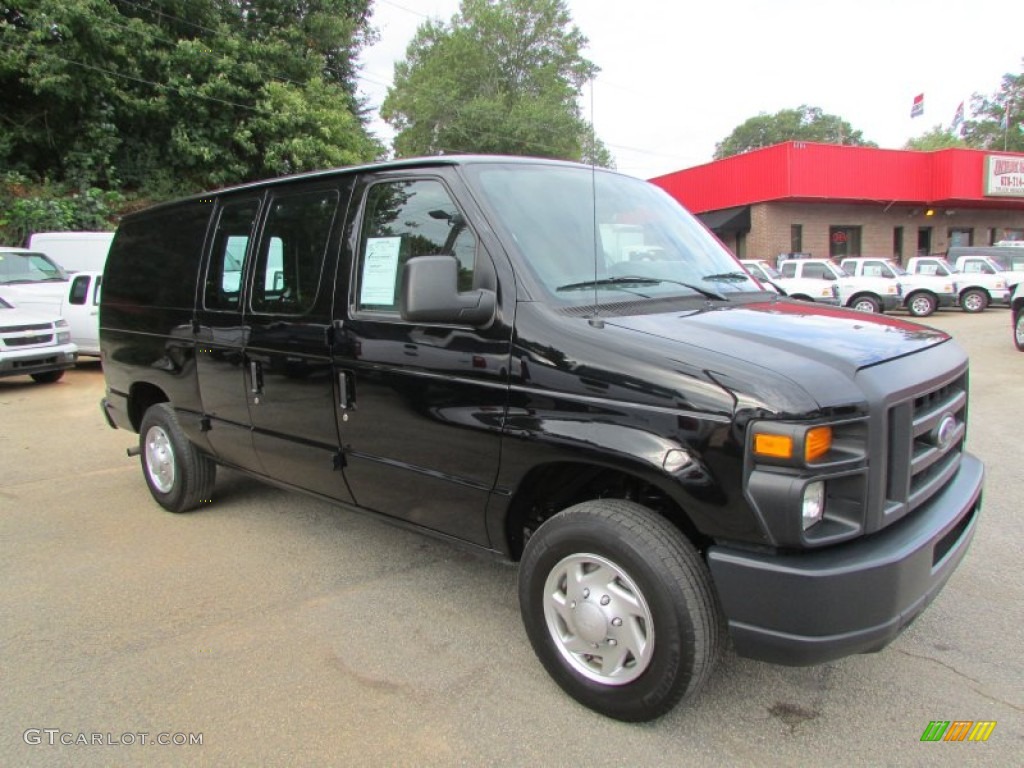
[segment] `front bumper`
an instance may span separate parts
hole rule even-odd
[[[965,452],[955,478],[925,508],[873,535],[846,544],[802,554],[767,555],[718,546],[708,549],[708,562],[738,655],[794,666],[821,663],[852,654],[877,651],[893,640],[936,596],[964,556],[973,537],[980,508],[984,471],[980,460]]]
[[[0,376],[7,376],[28,375],[72,368],[77,363],[77,347],[74,342],[46,347],[37,347],[26,349],[5,349],[0,357]]]

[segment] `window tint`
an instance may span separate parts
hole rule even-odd
[[[826,271],[824,265],[818,264],[805,264],[802,274],[804,278],[826,279]]]
[[[231,310],[239,307],[242,278],[246,253],[259,206],[258,200],[250,199],[227,204],[221,209],[212,245],[204,293],[204,304],[207,309]]]
[[[383,183],[372,186],[367,194],[362,232],[360,240],[357,282],[357,307],[362,310],[395,312],[398,307],[398,295],[402,266],[411,258],[423,255],[438,254],[454,255],[459,262],[458,287],[459,292],[472,289],[477,243],[475,236],[443,185],[434,179]]]
[[[783,263],[780,268],[781,274],[785,277],[791,278],[796,276],[796,265],[793,261],[789,261]]]
[[[275,197],[271,202],[254,274],[251,304],[254,311],[273,313],[303,313],[312,309],[317,297],[326,250],[338,203],[338,193],[332,190]]]
[[[121,224],[113,242],[106,266],[107,281],[103,288],[107,303],[143,304],[160,307],[192,308],[195,300],[197,273],[212,206],[209,202],[197,202],[171,206],[131,217]]]
[[[69,295],[69,303],[75,305],[84,305],[87,300],[91,278],[83,275],[79,276],[73,278]]]

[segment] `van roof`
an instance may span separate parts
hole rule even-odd
[[[209,190],[174,200],[156,204],[143,210],[127,215],[123,219],[130,219],[145,213],[160,210],[166,207],[199,200],[215,195],[220,195],[255,189],[262,189],[276,185],[305,180],[327,179],[336,176],[372,171],[433,167],[446,167],[485,163],[541,164],[566,167],[590,168],[591,166],[575,162],[539,157],[492,155],[467,155],[443,155],[392,160],[302,173],[270,178],[214,190]],[[599,168],[605,172],[611,169]]]

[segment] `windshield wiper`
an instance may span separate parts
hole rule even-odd
[[[574,290],[606,286],[625,285],[639,285],[643,284],[652,285],[668,283],[685,287],[707,298],[724,301],[729,301],[726,297],[716,292],[690,283],[662,278],[638,276],[617,276],[607,278],[568,284],[558,287],[556,291]]]
[[[733,272],[729,272],[707,275],[702,278],[703,280],[714,281],[745,281],[751,279],[749,275],[742,272],[735,271]]]

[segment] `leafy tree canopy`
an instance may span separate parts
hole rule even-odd
[[[975,93],[971,100],[971,118],[965,122],[965,138],[967,145],[975,148],[989,150],[1024,152],[1024,72],[1016,74],[1004,74],[1000,87],[995,93],[988,97]]]
[[[0,0],[0,166],[25,178],[67,184],[71,189],[142,190],[155,197],[319,167],[365,162],[383,151],[367,132],[355,86],[355,56],[370,39],[369,0]]]
[[[403,60],[395,65],[394,82],[381,108],[381,116],[398,131],[393,145],[397,156],[474,152],[555,157],[611,165],[611,156],[580,114],[579,98],[582,85],[596,74],[598,68],[581,55],[587,40],[573,23],[563,0],[462,0],[459,12],[449,22],[429,21],[420,26]]]
[[[909,139],[904,149],[924,151],[932,151],[942,149],[960,147],[966,147],[967,143],[950,127],[936,124],[928,131],[920,136]]]
[[[761,113],[736,127],[731,134],[716,145],[714,156],[716,160],[787,141],[796,140],[859,146],[878,146],[863,139],[862,132],[853,128],[848,122],[837,116],[824,113],[820,108],[802,105],[794,109],[784,109],[772,115]]]

